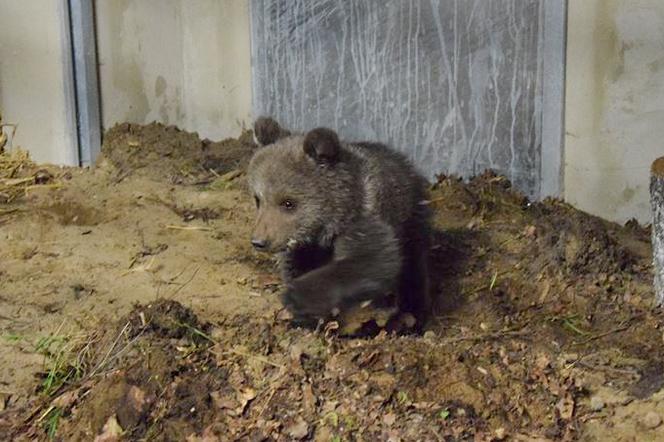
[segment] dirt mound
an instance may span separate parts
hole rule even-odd
[[[586,214],[556,200],[531,203],[504,178],[489,172],[465,182],[453,177],[439,177],[429,197],[435,225],[431,257],[432,289],[438,307],[422,337],[383,333],[363,338],[340,337],[344,324],[330,323],[314,331],[291,327],[277,297],[283,288],[271,257],[255,253],[248,241],[254,209],[242,187],[244,168],[254,148],[248,139],[211,143],[171,127],[126,125],[107,133],[101,165],[90,170],[47,168],[55,186],[42,186],[0,208],[4,244],[0,249],[0,332],[0,357],[8,363],[0,365],[0,431],[18,440],[191,440],[634,440],[663,440],[664,391],[664,348],[659,337],[664,324],[662,309],[653,308],[651,254],[647,230],[633,223],[622,227]],[[39,168],[33,165],[20,171],[30,182]]]
[[[201,324],[198,319],[191,310],[186,308],[176,301],[168,300],[163,300],[145,307],[136,307],[127,318],[125,327],[129,327],[133,331],[129,333],[129,337],[133,338],[139,334],[145,332],[154,333],[157,337],[162,338],[182,339],[187,338],[196,341],[205,337],[204,332],[211,326],[208,324]]]
[[[548,201],[539,205],[543,222],[540,223],[542,232],[537,241],[538,255],[545,255],[549,264],[569,274],[606,273],[613,273],[623,271],[632,263],[632,259],[626,249],[622,247],[609,231],[608,222],[578,211],[567,205],[556,201]]]
[[[628,252],[615,238],[615,230],[629,231],[633,223],[622,228],[578,210],[558,200],[548,199],[540,203],[532,203],[521,193],[513,189],[508,179],[489,171],[464,183],[459,178],[440,176],[434,187],[433,203],[443,203],[436,213],[437,218],[446,217],[450,211],[458,222],[459,214],[463,214],[462,220],[467,221],[466,228],[480,230],[485,226],[500,226],[500,230],[524,233],[524,239],[530,240],[532,256],[537,257],[535,267],[542,268],[549,266],[570,275],[582,275],[588,273],[610,273],[625,270],[633,261]]]
[[[226,317],[214,328],[200,323],[192,311],[173,301],[164,301],[137,307],[89,348],[95,370],[59,391],[55,398],[38,406],[44,420],[33,419],[34,426],[13,428],[13,437],[36,437],[43,431],[39,424],[57,425],[57,436],[63,440],[244,440],[275,440],[348,438],[359,432],[366,440],[465,439],[489,440],[509,428],[536,425],[555,438],[570,431],[571,414],[568,408],[579,391],[546,355],[528,355],[525,346],[515,342],[505,347],[494,342],[491,335],[469,338],[472,347],[464,349],[466,339],[441,339],[430,333],[425,339],[382,335],[370,340],[343,340],[328,331],[314,333],[292,328],[276,318]],[[551,409],[559,411],[542,420]],[[518,359],[524,365],[510,366]],[[551,407],[558,399],[564,404]]]
[[[150,176],[162,178],[177,184],[206,184],[212,181],[214,177],[245,167],[255,147],[252,131],[246,131],[239,139],[228,139],[218,142],[199,139],[197,134],[183,131],[174,126],[165,126],[159,123],[144,125],[124,123],[115,126],[106,132],[103,142],[101,162],[107,159],[116,167],[116,180],[122,180],[131,173],[144,169]]]

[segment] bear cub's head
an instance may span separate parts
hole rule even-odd
[[[263,147],[256,152],[251,160],[248,170],[249,187],[257,209],[257,214],[251,241],[255,249],[276,253],[306,245],[329,246],[336,235],[358,210],[357,180],[352,162],[348,162],[348,154],[334,131],[324,128],[314,129],[304,135],[292,135],[271,118],[259,118],[254,125],[255,137]]]

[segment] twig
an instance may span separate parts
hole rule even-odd
[[[450,198],[446,197],[437,197],[439,198],[435,198],[428,200],[426,200],[426,205],[430,205],[433,203],[439,202]]]
[[[511,270],[505,270],[501,272],[498,272],[494,273],[492,280],[490,283],[479,287],[471,291],[469,294],[473,295],[487,289],[491,290],[495,284],[495,283],[497,279],[498,278],[513,272],[513,270],[509,269]]]
[[[582,345],[591,342],[595,340],[600,339],[611,334],[618,333],[627,330],[630,326],[631,319],[622,325],[611,330],[593,336],[583,341],[576,343],[578,345]]]
[[[562,321],[563,326],[580,335],[585,336],[589,335],[590,333],[586,331],[582,330],[575,325],[574,324],[570,318],[563,318]]]
[[[258,415],[259,419],[263,414],[267,408],[278,388],[273,386],[272,385],[271,390],[271,391],[267,399],[261,408],[261,409]]]
[[[150,271],[155,260],[155,256],[151,256],[151,257],[148,263],[134,268],[131,268],[121,274],[121,278],[129,274],[133,273],[142,272],[146,272]],[[132,262],[131,265],[132,265],[136,262]]]
[[[578,360],[576,364],[591,370],[606,371],[626,375],[634,375],[638,374],[638,370],[632,369],[622,369],[608,366],[592,365],[581,360]]]
[[[99,369],[105,364],[108,357],[113,350],[117,344],[119,340],[131,323],[128,321],[118,335],[114,341],[106,354],[100,363],[91,371],[89,376],[92,377],[96,372]]]
[[[498,271],[495,271],[489,286],[489,291],[493,291],[493,289],[498,278]]]
[[[212,228],[201,226],[182,226],[170,225],[166,225],[165,228],[174,230],[195,231],[209,231],[213,230]]]
[[[277,368],[282,368],[286,367],[282,364],[270,361],[269,359],[256,355],[254,355],[237,350],[233,349],[231,349],[224,352],[222,352],[222,354],[228,352],[241,356],[248,358],[254,359],[267,364],[273,366]]]
[[[143,334],[144,328],[139,334],[130,341],[121,349],[105,362],[104,365],[108,365],[116,359],[135,343]],[[101,369],[105,367],[104,366],[100,366],[97,368]],[[87,377],[88,379],[92,377],[92,375],[88,375]]]
[[[172,277],[167,280],[163,281],[164,282],[167,284],[180,284],[176,282],[175,282],[181,275],[185,273],[189,266],[185,266],[179,273]]]
[[[56,408],[54,405],[51,405],[45,412],[41,414],[41,415],[37,420],[36,422],[38,423],[45,419],[52,410]]]
[[[7,187],[11,187],[20,185],[25,183],[34,181],[35,177],[33,176],[29,176],[31,177],[20,178],[4,179],[0,181],[0,184]]]
[[[200,267],[197,267],[190,278],[179,286],[170,296],[171,298],[173,297],[192,281],[200,269]]]
[[[27,192],[31,190],[40,189],[44,189],[48,188],[52,189],[61,188],[63,184],[59,183],[56,183],[52,184],[43,184],[31,185],[27,186],[23,189]]]

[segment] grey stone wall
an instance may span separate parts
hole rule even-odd
[[[468,178],[489,167],[505,174],[531,198],[540,195],[542,128],[544,1],[536,0],[251,0],[253,86],[254,114],[274,116],[287,127],[302,131],[321,125],[336,129],[345,139],[383,141],[408,154],[420,169],[432,179],[436,173],[456,173]]]

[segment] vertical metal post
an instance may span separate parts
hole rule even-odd
[[[88,166],[94,163],[101,149],[101,119],[99,91],[94,9],[93,0],[68,0],[74,71],[78,139],[80,160],[81,165]]]
[[[60,15],[61,21],[63,69],[63,88],[65,96],[65,109],[64,107],[67,134],[64,149],[66,152],[66,157],[64,164],[69,166],[80,165],[80,154],[77,125],[76,99],[71,32],[71,21],[69,9],[68,0],[58,0],[58,11]]]
[[[542,0],[544,9],[543,58],[542,140],[540,172],[541,176],[540,191],[540,199],[550,196],[562,198],[564,190],[564,116],[565,94],[566,44],[567,0]]]

